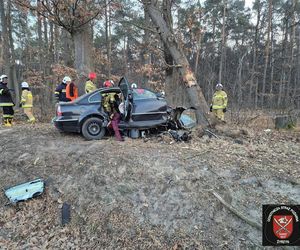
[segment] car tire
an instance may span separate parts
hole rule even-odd
[[[99,118],[95,117],[90,117],[92,118],[89,118],[83,123],[81,131],[82,131],[82,135],[88,140],[98,140],[102,139],[105,134],[105,128],[103,127],[102,126],[103,121]]]

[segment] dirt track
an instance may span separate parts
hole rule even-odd
[[[261,246],[261,232],[233,214],[218,201],[212,193],[214,191],[251,220],[261,223],[262,204],[284,203],[289,204],[300,204],[300,151],[299,134],[262,131],[258,133],[251,132],[247,138],[243,138],[243,144],[236,143],[231,138],[212,139],[205,137],[198,139],[193,139],[191,143],[164,143],[157,140],[144,141],[127,139],[124,143],[118,143],[112,138],[99,141],[85,141],[80,135],[60,134],[49,124],[39,124],[33,127],[18,125],[10,130],[0,129],[0,164],[1,168],[0,179],[1,188],[7,187],[40,177],[47,181],[47,190],[41,197],[20,203],[18,207],[4,206],[7,201],[2,192],[0,199],[0,248],[14,249],[39,248],[93,249],[142,248],[161,249],[200,248],[240,248]],[[65,201],[72,205],[72,219],[70,224],[62,229],[60,225],[60,207]]]

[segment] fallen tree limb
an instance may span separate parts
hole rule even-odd
[[[208,129],[204,129],[204,132],[206,132],[215,137],[218,139],[220,139],[220,137],[219,137],[215,134],[209,130]]]
[[[217,193],[214,191],[212,191],[212,194],[226,207],[233,213],[240,218],[246,222],[250,225],[254,227],[255,227],[260,230],[262,229],[262,225],[254,221],[253,221],[242,214],[229,204]]]

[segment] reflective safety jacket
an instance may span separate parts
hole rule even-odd
[[[97,89],[96,85],[90,80],[88,80],[85,84],[85,93],[88,93],[92,92]]]
[[[7,84],[2,84],[4,83],[0,82],[0,107],[10,106],[14,106],[14,101],[13,103],[12,97],[10,91],[7,86]]]
[[[214,94],[212,100],[212,109],[223,109],[227,107],[228,100],[226,92],[222,90],[217,90]]]
[[[24,88],[23,90],[22,88],[21,102],[22,108],[32,108],[33,106],[33,97],[31,92],[28,88]]]
[[[55,96],[58,101],[63,102],[69,102],[70,100],[70,99],[66,97],[66,84],[64,83],[62,83],[58,85],[55,91]]]
[[[112,114],[116,112],[120,113],[118,107],[120,103],[120,101],[118,97],[116,100],[116,93],[108,93],[103,95],[103,99],[102,103],[104,108],[104,111],[110,114]]]
[[[66,87],[66,97],[72,101],[78,98],[78,89],[76,85],[73,82],[69,84]]]

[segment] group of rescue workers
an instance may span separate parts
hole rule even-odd
[[[117,141],[122,141],[124,140],[121,134],[118,126],[120,122],[121,117],[121,113],[119,109],[121,102],[121,97],[116,93],[115,92],[104,94],[102,103],[104,110],[110,117],[110,122],[108,126],[109,129],[113,129]],[[64,76],[62,83],[58,85],[55,91],[55,96],[58,102],[67,102],[72,101],[78,97],[78,89],[69,76]],[[98,88],[94,82],[96,78],[96,73],[92,72],[88,74],[88,79],[85,84],[85,93],[90,93],[96,90]],[[103,85],[104,88],[109,88],[114,86],[114,82],[112,80],[106,79]]]
[[[14,111],[13,106],[15,106],[11,93],[12,90],[9,89],[7,85],[8,83],[8,79],[7,75],[1,75],[0,78],[0,105],[3,109],[3,125],[7,127],[11,127],[13,123]],[[24,110],[24,112],[27,116],[29,122],[34,123],[36,120],[34,116],[33,115],[33,99],[32,94],[30,90],[29,85],[27,82],[22,82],[21,85],[22,92],[21,96],[20,105]]]
[[[0,75],[0,105],[3,109],[3,125],[9,127],[13,124],[14,111],[13,107],[15,106],[11,93],[12,90],[8,88],[8,75]],[[116,93],[112,93],[104,96],[103,99],[103,108],[108,113],[111,120],[110,126],[113,128],[117,140],[122,141],[123,139],[120,133],[118,126],[121,117],[120,106],[122,102],[122,97]],[[62,81],[55,90],[55,97],[58,102],[69,102],[78,98],[78,89],[77,87],[69,76],[65,76]],[[223,89],[223,85],[219,82],[216,86],[216,90],[213,95],[210,107],[210,112],[213,112],[216,117],[222,121],[224,121],[224,113],[226,112],[228,100],[226,92]],[[21,93],[20,107],[22,107],[30,123],[34,123],[36,120],[33,114],[33,100],[32,93],[27,82],[21,82],[22,95]],[[88,74],[88,78],[85,84],[85,93],[89,93],[94,91],[98,88],[95,83],[96,73],[92,72]],[[102,86],[108,88],[115,86],[112,80],[107,79]],[[130,88],[134,89],[137,88],[137,84],[133,83]]]

